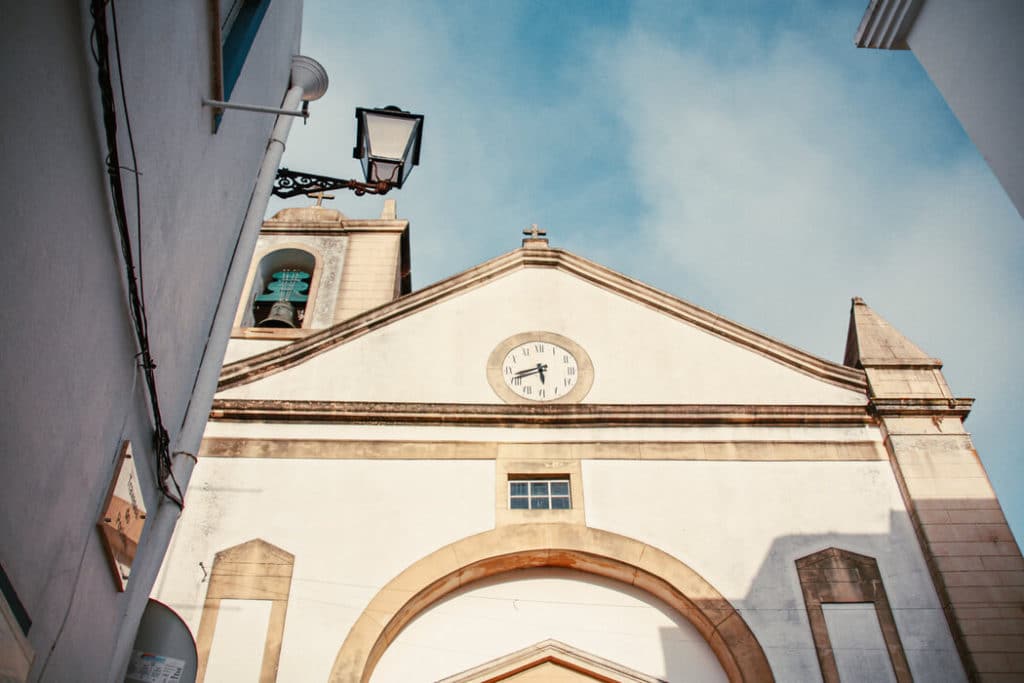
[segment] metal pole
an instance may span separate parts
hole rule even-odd
[[[231,109],[274,114],[278,115],[308,118],[308,111],[304,108],[298,111],[281,108],[265,107],[265,106],[241,104],[203,98],[202,101],[203,106],[213,107],[223,109]]]

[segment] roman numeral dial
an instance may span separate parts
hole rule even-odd
[[[593,367],[589,357],[580,346],[568,338],[549,332],[534,332],[515,335],[501,342],[491,354],[488,364],[488,380],[495,392],[508,403],[540,402],[545,403],[578,401],[589,391],[593,373]]]

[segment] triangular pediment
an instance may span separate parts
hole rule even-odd
[[[689,404],[864,405],[866,388],[863,371],[828,362],[564,250],[524,247],[301,340],[225,366],[221,378],[219,398],[255,400],[502,404],[486,375],[488,359],[503,341],[538,333],[570,339],[593,360],[593,383],[579,403],[620,404]]]
[[[660,679],[651,677],[621,665],[599,657],[553,639],[549,639],[442,680],[438,683],[477,683],[507,681],[511,683],[532,683],[536,682],[581,683],[597,681],[605,683],[665,683]]]
[[[223,563],[272,564],[292,565],[294,561],[294,555],[261,539],[257,538],[223,550],[216,554],[216,562]]]

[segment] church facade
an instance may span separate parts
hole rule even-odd
[[[1024,562],[962,423],[972,403],[951,393],[935,361],[862,302],[854,298],[844,364],[823,360],[561,249],[533,229],[520,248],[413,293],[409,285],[408,227],[388,200],[380,219],[356,221],[321,206],[283,210],[264,225],[184,513],[152,596],[179,612],[197,640],[200,681],[928,681],[1011,680],[1024,671],[1020,650]]]

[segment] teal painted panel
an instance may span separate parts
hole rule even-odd
[[[295,270],[284,270],[273,274],[273,279],[267,286],[268,293],[260,294],[255,300],[259,302],[275,302],[279,301],[298,302],[306,302],[308,298],[306,294],[309,288],[310,274]]]

